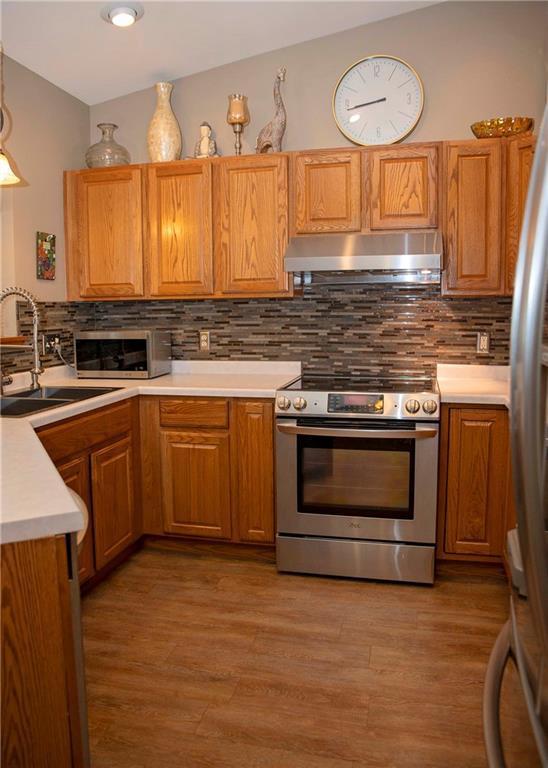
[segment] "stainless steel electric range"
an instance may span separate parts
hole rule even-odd
[[[433,583],[436,523],[439,415],[439,396],[435,381],[428,379],[377,379],[337,376],[327,378],[305,375],[276,393],[277,566],[282,571],[425,583]]]

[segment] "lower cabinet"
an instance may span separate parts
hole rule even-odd
[[[66,485],[80,496],[88,508],[88,514],[91,514],[91,503],[89,461],[87,454],[83,454],[65,463],[58,465],[57,468]],[[79,567],[79,579],[81,584],[95,574],[93,527],[93,520],[90,518],[86,534],[80,548],[78,561]]]
[[[96,565],[99,570],[132,543],[136,533],[135,506],[133,480],[133,453],[131,436],[127,436],[115,442],[91,453],[91,472]]]
[[[169,533],[227,539],[231,538],[231,495],[229,434],[193,431],[177,431],[161,430],[161,443],[162,487],[165,531]]]
[[[148,466],[143,473],[144,532],[229,540],[235,542],[274,543],[274,503],[273,402],[269,400],[171,397],[167,398],[144,398],[142,405],[142,452]],[[155,482],[154,475],[159,475],[161,482]],[[156,429],[160,438],[155,440]]]
[[[442,409],[440,470],[439,485],[438,557],[452,559],[500,559],[503,554],[506,529],[510,525],[509,510],[511,495],[509,465],[509,448],[508,415],[505,408],[444,405]]]

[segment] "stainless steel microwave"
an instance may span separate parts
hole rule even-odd
[[[149,330],[103,330],[74,332],[74,357],[77,376],[81,378],[152,378],[169,373],[171,369],[171,335],[170,331]]]

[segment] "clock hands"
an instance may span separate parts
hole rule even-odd
[[[374,104],[384,102],[388,99],[385,97],[384,97],[364,103],[354,105],[350,107],[347,107],[347,111],[351,111],[360,107],[368,106]]]

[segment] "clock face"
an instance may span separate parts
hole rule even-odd
[[[417,123],[422,113],[424,98],[422,83],[416,72],[405,62],[397,58],[389,56],[370,56],[351,66],[341,77],[335,89],[333,97],[333,111],[338,127],[347,138],[359,145],[390,144],[401,140],[411,132]]]

